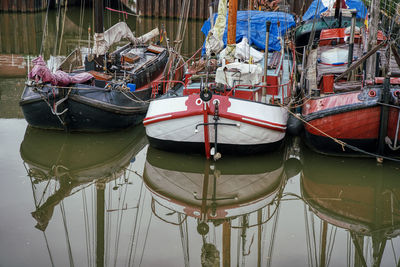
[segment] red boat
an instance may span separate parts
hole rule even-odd
[[[385,63],[385,52],[389,47],[387,39],[382,32],[378,32],[377,44],[373,50],[367,51],[366,44],[367,31],[354,28],[339,28],[322,30],[318,46],[310,51],[305,67],[306,71],[304,75],[302,115],[304,122],[306,143],[316,151],[326,154],[367,154],[380,157],[385,155],[400,156],[399,133],[400,115],[400,78],[394,76],[400,75],[400,71],[397,61],[397,51],[393,50],[390,62],[391,77],[387,77],[386,82],[382,74]],[[374,79],[365,79],[365,70],[361,70],[362,64],[367,57],[375,54],[378,51],[378,60],[381,64]]]

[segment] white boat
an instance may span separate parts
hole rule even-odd
[[[265,54],[249,46],[246,36],[240,36],[240,30],[233,36],[233,40],[242,38],[241,42],[237,44],[235,53],[230,51],[230,36],[228,31],[228,47],[221,52],[210,47],[208,43],[211,35],[217,38],[218,19],[227,16],[220,8],[216,23],[207,38],[206,47],[207,58],[201,62],[205,65],[204,71],[191,71],[198,66],[190,67],[183,82],[171,89],[162,97],[151,102],[144,121],[147,136],[151,146],[170,151],[186,151],[198,153],[205,153],[208,158],[213,155],[215,160],[223,153],[251,153],[275,150],[281,145],[285,137],[286,125],[288,117],[288,112],[285,106],[289,101],[291,96],[294,67],[290,50],[283,40],[286,30],[292,26],[292,16],[281,12],[242,11],[238,13],[238,23],[248,23],[248,20],[239,18],[248,16],[251,21],[251,27],[257,27],[257,33],[259,38],[261,30],[266,40],[264,47],[257,48],[273,51]],[[218,61],[212,58],[212,54],[219,54]],[[153,88],[160,86],[166,87],[166,84],[153,84]],[[227,59],[225,55],[234,54],[235,58]],[[253,33],[250,37],[250,43],[255,43]],[[268,64],[264,64],[264,58],[268,58]]]

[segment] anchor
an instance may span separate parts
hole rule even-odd
[[[195,126],[195,133],[199,132],[198,131],[198,127],[201,126],[207,126],[212,125],[214,126],[215,134],[214,146],[211,150],[213,156],[215,161],[221,158],[221,154],[217,151],[217,143],[218,145],[217,139],[218,133],[217,128],[218,130],[218,125],[229,126],[233,126],[240,127],[240,124],[230,123],[225,123],[217,122],[220,120],[219,115],[219,101],[220,100],[216,99],[212,102],[215,106],[214,117],[213,116],[214,122],[200,123]]]

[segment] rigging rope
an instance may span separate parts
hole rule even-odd
[[[64,201],[61,201],[60,205],[60,209],[61,211],[64,228],[66,239],[70,264],[71,267],[74,267],[74,263],[71,246],[68,230],[67,225],[65,212],[64,205]]]
[[[45,231],[43,231],[43,233],[45,240],[46,245],[49,255],[51,263],[51,264],[53,267],[55,266],[54,263],[53,259],[49,245],[49,244]]]

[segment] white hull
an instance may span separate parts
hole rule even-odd
[[[205,127],[199,124],[207,122],[203,119],[207,117],[208,123],[214,123],[213,106],[214,99],[220,100],[219,118],[218,123],[230,124],[232,125],[217,125],[217,143],[223,145],[236,145],[240,146],[257,145],[265,145],[279,142],[284,139],[288,114],[287,110],[278,106],[262,104],[263,103],[225,97],[216,96],[208,102],[211,110],[206,117],[204,114],[204,103],[200,100],[199,96],[193,95],[189,96],[156,100],[150,103],[150,106],[144,122],[147,136],[153,139],[164,141],[170,141],[178,143],[205,143]],[[209,142],[214,144],[215,136],[215,125],[209,125],[208,130]]]

